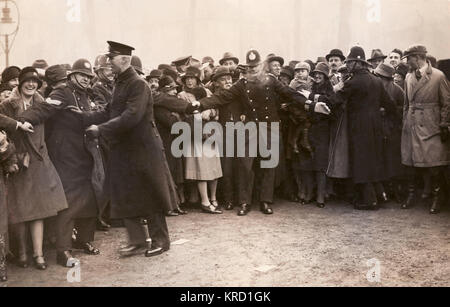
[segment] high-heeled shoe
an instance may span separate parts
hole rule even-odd
[[[201,207],[203,212],[211,214],[222,214],[223,212],[217,209],[214,205],[211,204],[207,205],[203,205],[202,203]]]
[[[46,270],[48,267],[48,265],[45,260],[43,256],[35,256],[33,257],[34,263],[34,265],[36,269],[41,270]],[[42,263],[38,262],[38,259],[40,258],[44,259],[44,262]]]
[[[26,257],[24,260],[18,259],[16,259],[15,264],[20,268],[28,268],[29,265],[28,260]]]

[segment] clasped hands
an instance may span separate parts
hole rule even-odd
[[[314,111],[315,113],[319,113],[327,115],[329,115],[331,112],[330,108],[323,102],[318,102],[315,104]],[[305,97],[307,99],[309,99],[311,92],[310,92],[306,90],[300,90],[299,93]]]

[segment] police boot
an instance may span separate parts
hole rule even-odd
[[[433,201],[432,202],[430,209],[430,214],[436,214],[440,213],[441,207],[441,198],[442,192],[440,187],[435,187],[432,192]]]
[[[406,200],[401,206],[402,209],[408,209],[414,206],[415,196],[415,186],[410,184],[408,187],[408,195]]]

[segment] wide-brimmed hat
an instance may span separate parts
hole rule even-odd
[[[221,60],[220,58],[219,64],[222,65],[223,65],[224,62],[228,60],[232,60],[237,66],[239,63],[239,59],[236,57],[230,52],[226,52],[223,56]]]
[[[216,68],[215,68],[211,77],[211,80],[214,81],[215,81],[220,78],[227,75],[232,76],[232,74],[230,71],[228,67],[220,66]]]
[[[375,49],[373,50],[372,51],[371,58],[366,61],[370,62],[374,61],[378,59],[383,59],[383,60],[387,58],[387,56],[383,54],[383,52],[379,49]]]
[[[350,52],[345,61],[347,63],[350,61],[357,61],[365,63],[368,65],[373,65],[367,61],[366,60],[365,53],[363,48],[359,46],[355,46],[351,48]]]
[[[200,75],[201,77],[201,72],[198,68],[190,66],[190,67],[187,68],[186,71],[181,77],[182,82],[185,83],[186,78],[191,77],[195,78],[200,82],[201,82]]]
[[[392,79],[394,74],[395,74],[395,69],[392,65],[384,63],[382,63],[375,69],[374,73],[379,76],[387,78]]]
[[[323,62],[321,62],[317,64],[313,72],[313,73],[318,72],[324,74],[328,79],[330,71],[330,67],[327,63]]]
[[[146,76],[146,80],[148,81],[153,78],[160,80],[163,74],[164,73],[160,70],[156,69],[157,70],[152,70],[149,75]]]
[[[406,58],[409,56],[423,54],[421,55],[426,55],[428,52],[426,47],[422,45],[412,45],[414,46],[410,46],[403,54],[403,55],[402,59]]]
[[[326,60],[329,61],[331,57],[338,57],[343,61],[345,61],[346,58],[345,57],[343,54],[343,52],[339,49],[333,49],[333,51],[332,49],[328,55],[326,55]]]
[[[93,72],[93,69],[91,63],[86,59],[78,59],[72,66],[72,68],[68,76],[78,73],[86,75],[92,78],[95,76]]]
[[[26,68],[22,69],[19,75],[19,88],[18,86],[19,92],[24,82],[31,80],[35,80],[38,84],[38,88],[40,88],[41,87],[43,83],[41,79],[40,80],[39,75],[37,71],[34,67],[24,67]]]
[[[284,59],[282,57],[278,56],[277,56],[274,54],[269,54],[266,59],[266,61],[269,65],[272,62],[276,61],[280,63],[280,66],[283,66],[284,64]]]

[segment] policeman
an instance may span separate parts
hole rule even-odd
[[[263,65],[259,52],[255,50],[250,50],[246,56],[246,60],[247,66],[246,77],[241,79],[228,90],[224,90],[216,94],[211,97],[202,99],[200,103],[194,103],[193,108],[198,106],[202,109],[209,109],[229,104],[235,101],[239,102],[243,108],[247,121],[255,123],[257,127],[262,123],[268,126],[266,133],[262,133],[259,137],[266,138],[267,144],[271,143],[268,136],[280,139],[279,136],[279,129],[271,130],[272,124],[276,124],[280,121],[278,113],[279,109],[278,103],[279,97],[292,101],[320,113],[329,114],[330,111],[324,103],[307,102],[307,100],[304,96],[290,88],[282,85],[275,76],[262,70]],[[260,210],[265,214],[274,214],[270,205],[273,201],[275,178],[275,168],[264,168],[261,164],[257,163],[256,168],[257,169],[256,180],[259,180],[260,188],[255,196],[260,201]],[[239,169],[241,181],[251,183],[253,178],[253,166],[254,162],[259,162],[265,159],[258,151],[257,157],[252,157],[248,152],[249,145],[256,140],[248,137],[246,140],[246,157],[240,160],[242,161]],[[241,207],[238,213],[239,216],[247,215],[250,210],[250,204],[252,200],[252,184],[246,184],[243,189],[239,199]],[[257,139],[260,132],[259,127],[255,134]]]
[[[94,164],[93,158],[85,147],[85,128],[77,115],[68,109],[75,107],[83,112],[90,112],[92,107],[87,91],[94,76],[90,62],[84,58],[76,61],[73,65],[66,84],[56,88],[47,99],[47,103],[36,105],[24,112],[21,117],[24,121],[32,122],[36,125],[47,120],[51,128],[47,133],[47,145],[50,157],[61,179],[69,208],[58,213],[56,224],[57,232],[57,263],[63,266],[72,267],[77,261],[72,255],[72,247],[84,250],[86,254],[97,255],[101,252],[92,245],[96,226],[96,218],[98,213],[96,196],[91,181]],[[72,245],[72,232],[75,227],[77,231],[77,241]]]
[[[93,94],[93,99],[95,104],[101,106],[105,106],[111,102],[112,96],[114,77],[111,66],[107,63],[107,59],[106,55],[102,54],[95,59],[94,68],[95,73],[98,79],[94,84],[92,88]]]
[[[150,89],[144,79],[140,78],[131,64],[132,52],[135,48],[119,43],[109,41],[109,51],[107,55],[113,71],[117,76],[115,80],[113,98],[108,109],[86,114],[79,110],[75,112],[83,117],[83,122],[87,125],[92,125],[87,130],[87,137],[92,138],[103,137],[110,143],[110,149],[107,169],[109,174],[108,189],[111,202],[111,219],[123,219],[128,232],[130,244],[118,252],[123,256],[130,256],[144,251],[147,257],[159,255],[169,250],[170,242],[168,230],[165,218],[165,212],[176,209],[178,202],[175,184],[172,179],[165,155],[163,144],[155,123],[153,112],[153,101]],[[146,217],[150,218],[149,232],[153,245],[147,249],[146,234],[139,220]]]

